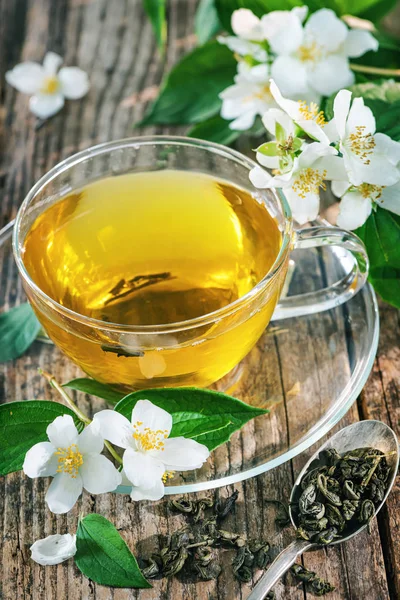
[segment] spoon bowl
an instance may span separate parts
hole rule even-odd
[[[306,472],[320,465],[319,455],[324,449],[335,448],[340,455],[358,448],[369,447],[379,450],[385,454],[387,463],[390,468],[390,473],[385,494],[381,502],[375,506],[375,515],[379,512],[387,498],[394,484],[399,466],[399,447],[397,438],[393,430],[381,421],[371,420],[366,420],[351,425],[341,430],[331,437],[326,443],[321,446],[305,465],[295,481],[290,498],[289,514],[293,526],[297,528],[298,524],[292,507],[296,505],[302,492],[301,482]],[[280,578],[306,550],[322,546],[310,541],[296,539],[280,553],[249,595],[248,600],[262,600]],[[368,527],[368,523],[361,525],[348,535],[335,539],[330,545],[345,542]]]

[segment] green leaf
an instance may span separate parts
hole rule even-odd
[[[67,414],[72,416],[79,431],[83,430],[84,425],[69,408],[61,404],[49,401],[39,400],[5,403],[0,406],[0,475],[5,475],[22,469],[26,452],[36,443],[48,440],[46,433],[47,426],[54,421],[56,417]]]
[[[387,135],[396,141],[400,141],[400,122],[399,118],[400,112],[400,99],[390,104],[376,101],[365,100],[365,104],[370,107],[373,112],[376,119],[376,130]]]
[[[271,141],[263,144],[258,147],[257,151],[266,156],[273,157],[277,156],[279,151],[277,142],[275,142]]]
[[[215,0],[200,0],[195,16],[195,31],[199,44],[202,45],[217,34],[222,28],[215,5]]]
[[[373,23],[377,23],[379,21],[396,6],[398,0],[375,0],[375,2],[366,7],[361,11],[360,16],[373,22]]]
[[[152,124],[191,124],[201,122],[213,116],[219,111],[221,104],[218,94],[224,89],[233,83],[233,79],[236,72],[236,62],[232,52],[226,47],[215,41],[210,41],[185,56],[171,71],[164,81],[159,95],[144,118],[138,125],[142,126]]]
[[[143,0],[143,6],[152,24],[158,47],[161,53],[164,52],[167,36],[166,7],[166,0]]]
[[[124,397],[126,396],[126,393],[118,391],[111,386],[110,385],[101,383],[93,379],[87,378],[76,378],[62,385],[66,387],[79,391],[104,399],[111,404],[115,404]]]
[[[24,303],[6,312],[0,313],[0,362],[3,362],[14,359],[22,355],[26,351],[36,338],[41,328],[41,326],[34,313],[31,307],[28,303]]]
[[[78,526],[76,542],[77,551],[75,555],[75,563],[82,573],[91,580],[102,585],[123,588],[152,588],[150,584],[143,576],[134,556],[113,524],[101,515],[93,513],[88,515],[81,519]]]
[[[117,404],[114,409],[130,420],[133,408],[139,400],[146,399],[170,413],[173,419],[173,425],[170,437],[177,437],[182,436],[193,439],[207,446],[210,451],[228,441],[232,434],[254,417],[268,413],[267,410],[253,407],[239,400],[219,392],[198,388],[160,388],[134,392],[128,395]]]
[[[386,301],[396,306],[399,306],[400,300],[399,285],[400,265],[400,216],[393,213],[377,206],[376,211],[372,212],[363,226],[354,232],[363,240],[366,247],[371,266],[369,279],[376,290],[382,297]]]
[[[229,128],[230,121],[225,120],[219,114],[214,116],[196,125],[188,131],[188,136],[190,137],[202,139],[225,145],[228,145],[234,142],[243,132],[241,131],[233,130]]]
[[[354,232],[364,241],[367,248],[368,254],[371,264],[375,267],[392,266],[390,267],[400,268],[400,216],[382,208],[377,207],[376,211],[373,211],[363,226]]]
[[[400,309],[400,268],[396,268],[388,266],[371,268],[369,278],[376,292],[387,302]]]
[[[287,136],[286,133],[286,132],[282,125],[277,121],[276,120],[275,127],[275,135],[276,139],[280,142],[284,142],[285,141]]]

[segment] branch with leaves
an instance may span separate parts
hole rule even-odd
[[[139,126],[155,124],[191,124],[189,135],[223,144],[232,144],[243,134],[265,139],[253,145],[258,146],[257,158],[261,167],[251,179],[256,187],[278,187],[283,189],[297,221],[303,223],[318,216],[320,191],[326,189],[326,181],[332,181],[332,193],[340,199],[339,226],[355,230],[365,243],[370,261],[370,281],[382,298],[400,308],[400,255],[397,250],[400,231],[400,83],[393,79],[400,75],[400,45],[380,29],[379,21],[393,7],[393,2],[329,2],[307,2],[293,8],[291,2],[217,0],[200,3],[196,26],[212,35],[224,28],[227,33],[204,43],[182,59],[165,78],[159,96],[151,106]],[[210,15],[212,26],[206,27],[206,14]],[[341,115],[340,104],[348,106]],[[345,16],[351,13],[363,19]]]
[[[133,500],[159,500],[164,494],[164,485],[176,472],[198,469],[207,460],[211,451],[228,441],[231,435],[250,420],[269,411],[250,406],[234,398],[218,392],[194,388],[171,388],[143,390],[126,395],[109,386],[84,377],[61,385],[50,374],[41,372],[65,403],[36,400],[6,403],[0,406],[0,476],[22,470],[29,478],[53,477],[45,497],[48,509],[57,514],[64,514],[70,511],[84,490],[95,495],[114,491],[121,483],[131,489],[130,495]],[[80,519],[76,534],[53,535],[34,543],[31,548],[33,560],[43,565],[57,564],[72,557],[83,574],[100,584],[116,587],[151,587],[142,574],[133,555],[113,525],[102,516],[93,514]],[[81,411],[68,393],[67,387],[98,396],[115,405],[112,409],[96,412],[92,420]],[[102,454],[104,445],[112,458]]]

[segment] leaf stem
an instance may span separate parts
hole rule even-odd
[[[379,75],[383,76],[392,77],[400,77],[400,69],[391,69],[375,67],[371,66],[354,64],[350,63],[350,68],[355,72]]]
[[[91,421],[77,406],[72,399],[63,388],[56,380],[53,375],[46,372],[39,368],[39,373],[46,379],[53,388],[57,390],[59,394],[60,394],[67,404],[79,418],[82,421],[87,425],[91,423]]]
[[[39,372],[49,383],[62,397],[71,410],[79,417],[79,419],[85,423],[85,425],[89,425],[92,421],[81,411],[72,399],[62,386],[58,383],[54,376],[46,372],[39,368]],[[110,453],[118,463],[122,465],[123,463],[122,459],[111,444],[111,443],[104,439],[104,444]]]
[[[121,457],[120,456],[116,451],[112,445],[111,443],[106,440],[104,440],[104,443],[106,447],[110,453],[118,463],[122,466],[123,462]]]

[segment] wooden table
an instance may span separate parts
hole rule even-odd
[[[165,65],[159,58],[150,26],[144,15],[140,0],[0,0],[0,129],[2,153],[0,167],[0,228],[12,218],[31,184],[60,160],[92,144],[132,135],[132,124],[142,116],[147,102],[154,97],[163,74],[194,45],[193,20],[196,0],[171,0],[169,11],[170,36]],[[30,561],[29,545],[35,540],[55,532],[75,531],[79,511],[101,513],[113,520],[135,553],[153,548],[153,536],[176,528],[180,518],[171,516],[166,501],[133,503],[128,497],[109,494],[95,497],[87,494],[68,515],[57,517],[47,510],[44,499],[47,482],[43,479],[32,480],[17,472],[1,480],[0,507],[2,534],[0,596],[3,600],[28,599],[64,600],[99,599],[232,600],[247,597],[251,584],[238,584],[232,577],[226,556],[226,568],[216,582],[182,583],[177,579],[156,581],[152,591],[113,590],[93,584],[82,576],[72,561],[56,567],[43,568]],[[327,597],[333,600],[383,600],[400,598],[400,488],[398,482],[386,505],[372,525],[371,535],[364,533],[345,545],[307,554],[304,558],[304,565],[330,580],[337,589]],[[29,113],[27,99],[5,84],[4,73],[21,60],[40,60],[48,49],[62,54],[68,65],[78,65],[90,74],[91,91],[84,100],[67,103],[64,110],[39,130],[35,130],[35,118]],[[398,311],[382,303],[380,344],[373,371],[362,394],[339,426],[367,418],[381,419],[400,434],[400,324]],[[241,492],[236,511],[229,525],[251,536],[258,535],[272,539],[275,553],[292,538],[290,528],[279,533],[274,523],[274,509],[263,500],[272,497],[287,498],[295,476],[306,459],[308,453],[270,472],[235,486]],[[64,381],[77,376],[77,368],[58,352],[44,345],[34,344],[30,351],[17,361],[0,365],[0,397],[3,401],[51,397],[52,392],[36,372],[39,365]],[[277,598],[288,600],[312,597],[302,589],[281,581],[276,588]],[[0,290],[1,305],[12,306],[22,294],[21,284],[13,281]],[[147,128],[143,133],[182,133],[180,128]],[[79,399],[81,407],[90,412],[90,400],[82,394]],[[221,489],[214,494],[225,496],[233,489]]]

